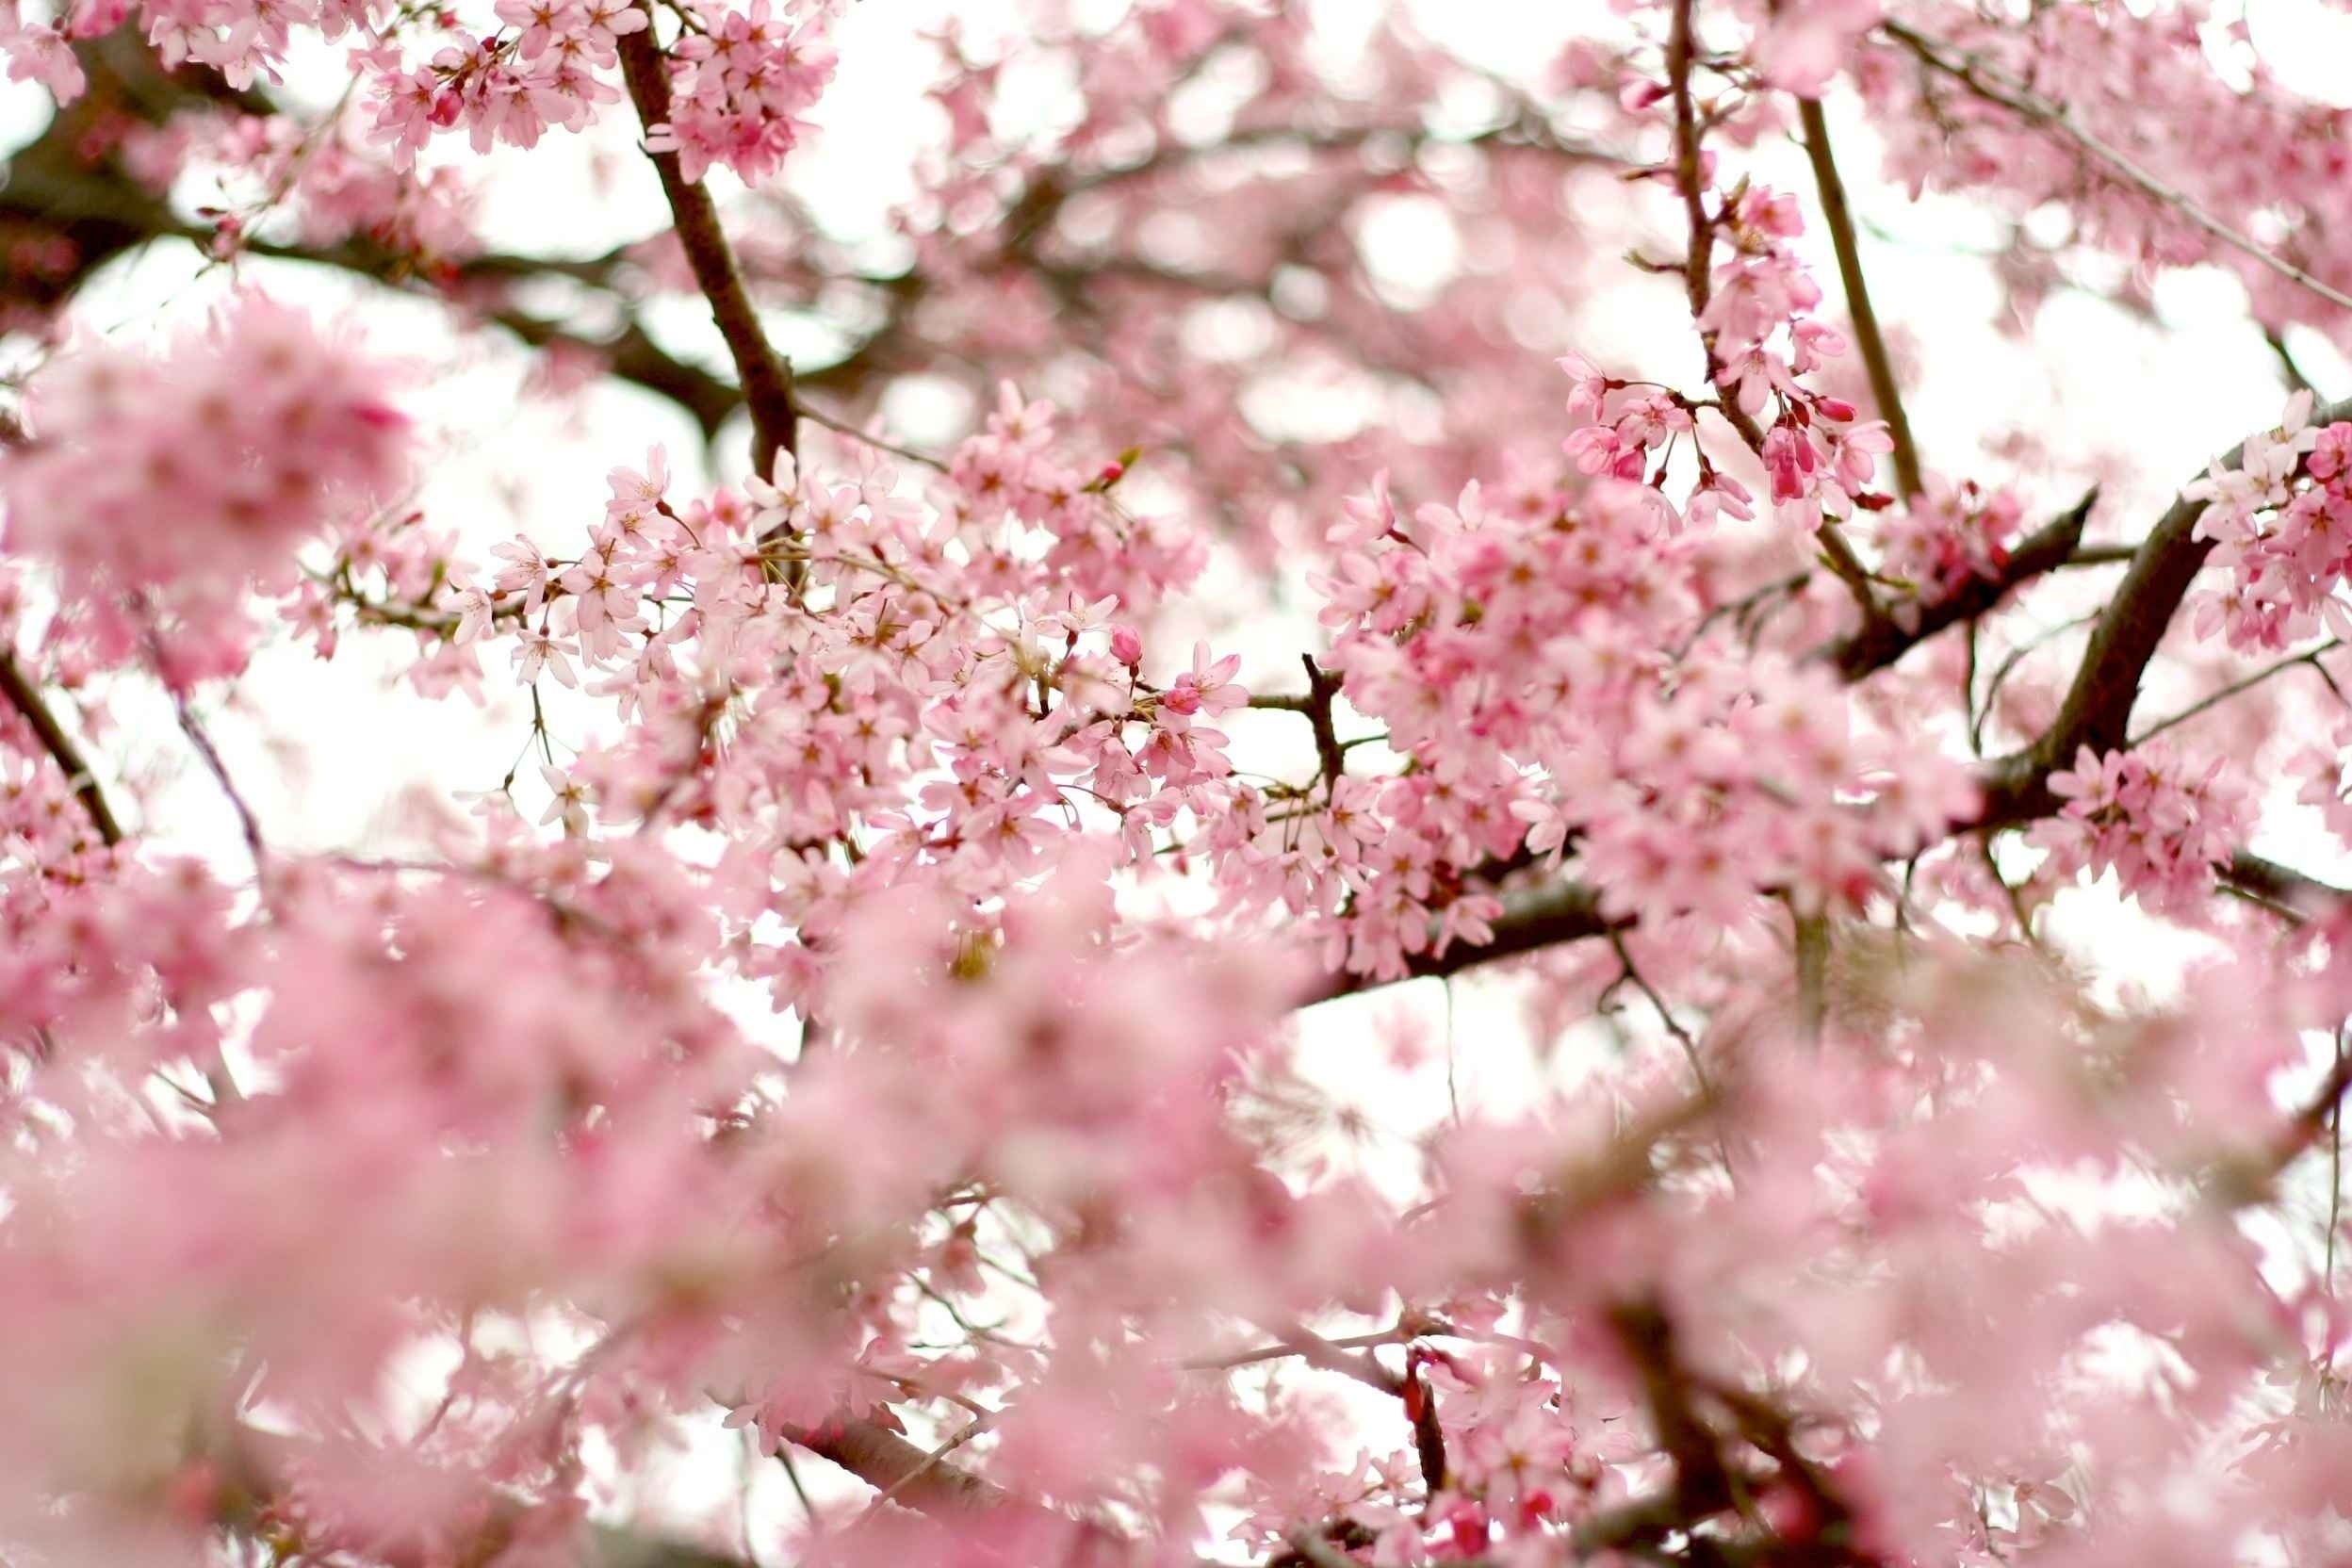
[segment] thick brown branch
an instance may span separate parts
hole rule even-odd
[[[1408,958],[1406,979],[1441,976],[1560,944],[1595,938],[1632,926],[1633,920],[1604,916],[1595,890],[1580,883],[1565,882],[1502,895],[1505,912],[1493,923],[1494,939],[1483,945],[1454,944],[1442,957],[1424,953]],[[1318,1003],[1391,983],[1363,975],[1340,972],[1328,974],[1301,1004]]]
[[[768,340],[747,291],[706,185],[686,180],[676,152],[648,152],[662,181],[683,251],[733,360],[753,424],[753,467],[763,476],[772,472],[776,453],[796,450],[792,369]],[[620,39],[621,63],[630,96],[647,131],[669,124],[671,99],[665,57],[655,40],[652,0],[639,0],[648,25]]]
[[[1003,1488],[933,1456],[915,1444],[870,1420],[841,1414],[818,1428],[788,1428],[784,1434],[790,1441],[856,1475],[876,1490],[919,1511],[938,1513],[1008,1506],[1014,1499]]]
[[[1692,1407],[1674,1347],[1672,1324],[1662,1310],[1650,1302],[1629,1302],[1610,1314],[1610,1324],[1642,1387],[1658,1447],[1672,1460],[1675,1470],[1674,1497],[1678,1513],[1685,1522],[1696,1522],[1724,1509],[1733,1501],[1730,1481],[1714,1435]]]
[[[1324,671],[1311,654],[1302,658],[1310,688],[1307,710],[1327,791],[1336,792],[1337,784],[1346,771],[1345,750],[1337,740],[1331,707],[1340,688],[1339,679]]]
[[[41,745],[65,776],[74,795],[106,846],[121,844],[124,836],[92,772],[79,751],[17,662],[12,652],[0,650],[0,694],[16,709]]]
[[[1713,225],[1704,207],[1701,139],[1691,85],[1695,48],[1693,30],[1694,0],[1675,0],[1667,56],[1667,67],[1674,109],[1674,184],[1684,208],[1690,240],[1683,270],[1690,310],[1695,323],[1710,303]],[[1707,340],[1707,371],[1711,380],[1717,368],[1711,337]]]
[[[1688,233],[1688,248],[1682,270],[1689,309],[1702,344],[1707,381],[1712,384],[1722,368],[1717,352],[1717,334],[1702,325],[1712,297],[1712,265],[1717,220],[1707,213],[1704,196],[1703,137],[1690,80],[1696,57],[1693,13],[1696,0],[1675,0],[1666,61],[1674,119],[1673,182],[1683,206]],[[1727,398],[1713,405],[1752,450],[1761,454],[1765,435],[1752,416]]]
[[[2051,771],[2067,763],[2082,744],[2102,752],[2128,744],[2128,724],[2143,674],[2213,546],[2193,536],[2205,503],[2183,496],[2177,498],[2132,557],[2132,565],[2092,634],[2091,645],[2057,719],[2035,745],[1986,766],[1984,808],[1970,828],[2014,825],[2048,814],[2060,804],[2047,783]],[[1494,941],[1483,947],[1450,949],[1444,957],[1417,956],[1409,964],[1407,978],[1446,974],[1560,943],[1587,939],[1635,923],[1604,921],[1595,890],[1577,883],[1505,895],[1506,913],[1493,923]],[[1931,617],[1938,629],[1966,617],[1981,594],[1987,609],[2012,582],[2078,560],[2080,533],[2096,494],[2020,545],[2001,580],[1923,612],[1919,631],[1908,634],[1865,628],[1831,655],[1851,679],[1889,663],[1928,633]],[[1382,984],[1359,975],[1337,974],[1304,1000],[1316,1003]],[[2317,410],[2312,420],[2323,425],[2352,417],[2352,399]],[[2232,874],[2226,883],[2250,895],[2283,904],[2249,878]],[[2243,443],[2217,460],[2223,468],[2234,467],[2243,458]]]
[[[1449,1475],[1447,1451],[1435,1396],[1419,1366],[1409,1366],[1404,1392],[1407,1408],[1413,1423],[1417,1459],[1422,1471],[1426,1492],[1432,1497],[1447,1485]]]
[[[2206,504],[2184,494],[2176,498],[2137,549],[2131,565],[2094,630],[2082,662],[2052,725],[2027,753],[2007,760],[1995,779],[1984,822],[1990,826],[2027,820],[2055,808],[2046,779],[2050,772],[2070,762],[2080,747],[2104,753],[2128,744],[2130,721],[2144,674],[2215,542],[2194,536]],[[2352,399],[2315,411],[2312,422],[2323,425],[2352,417]],[[2221,468],[2233,468],[2243,460],[2243,442],[2217,460]]]
[[[2239,891],[2254,895],[2265,903],[2296,915],[2317,911],[2330,904],[2352,901],[2352,890],[2328,883],[2246,851],[2235,854],[2221,874],[2224,883]]]
[[[707,441],[714,437],[727,417],[744,401],[739,390],[722,379],[675,357],[659,346],[638,322],[630,320],[614,338],[600,341],[580,337],[559,324],[519,310],[505,309],[489,318],[523,342],[535,348],[574,348],[601,357],[614,376],[640,385],[679,405],[694,420]]]

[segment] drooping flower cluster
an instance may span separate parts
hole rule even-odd
[[[2196,537],[2216,542],[2213,559],[2230,580],[2204,593],[2194,622],[2202,636],[2221,631],[2234,647],[2277,647],[2311,637],[2324,621],[2331,630],[2352,626],[2352,617],[2336,592],[2352,567],[2352,423],[2339,421],[2319,429],[2311,423],[2313,397],[2307,390],[2291,397],[2278,429],[2248,437],[2232,466],[2218,461],[2182,494],[2188,500],[2204,503],[2196,522]]]
[[[2068,876],[2086,868],[2097,874],[2114,871],[2122,889],[2159,911],[2188,908],[2213,891],[2216,871],[2248,837],[2253,805],[2246,781],[2230,774],[2223,757],[2196,760],[2178,757],[2164,742],[2152,740],[2131,750],[2096,755],[2084,747],[2069,770],[2052,773],[2049,788],[2066,803],[2059,816],[2036,825],[2032,841],[2056,857],[2056,874]]]
[[[1910,596],[1896,606],[1897,614],[1950,597],[1974,580],[1998,580],[2022,527],[2022,501],[2009,490],[1983,491],[1973,481],[1952,486],[1931,482],[1928,491],[1903,508],[1880,514],[1871,531],[1879,551],[1881,575],[1911,589]]]
[[[1760,455],[1772,483],[1772,499],[1805,522],[1850,516],[1891,445],[1883,422],[1854,423],[1858,413],[1851,403],[1803,385],[1799,380],[1848,351],[1844,335],[1812,317],[1821,292],[1788,244],[1804,232],[1803,215],[1793,197],[1755,187],[1725,195],[1723,211],[1705,242],[1724,241],[1729,253],[1714,269],[1710,298],[1696,318],[1718,366],[1714,380],[1722,393],[1750,420],[1772,411]]]
[[[373,139],[386,148],[396,168],[406,170],[437,130],[464,125],[477,153],[501,143],[531,148],[551,125],[578,133],[622,92],[613,82],[620,38],[648,26],[647,10],[627,0],[502,0],[497,14],[505,26],[496,33],[440,49],[421,69],[400,71],[398,50],[388,45],[375,50]]]
[[[803,117],[816,103],[834,73],[835,55],[827,41],[825,10],[816,7],[789,8],[773,16],[767,0],[753,0],[747,11],[739,11],[717,0],[697,0],[694,12],[698,19],[671,53],[677,68],[668,122],[650,127],[647,147],[678,152],[685,178],[697,181],[711,165],[726,165],[749,185],[765,181],[810,130]]]
[[[302,311],[248,293],[155,354],[119,344],[87,344],[60,357],[32,382],[24,405],[26,439],[0,452],[0,505],[5,505],[7,547],[58,567],[70,594],[90,607],[114,606],[129,595],[181,614],[231,603],[254,580],[275,588],[291,576],[297,547],[333,525],[360,520],[399,495],[409,459],[408,419],[393,402],[387,368],[345,348]]]
[[[612,474],[612,501],[577,555],[552,555],[526,538],[496,547],[492,573],[436,559],[437,536],[398,526],[358,533],[294,612],[318,637],[332,639],[341,599],[368,618],[420,624],[439,649],[417,672],[424,682],[478,681],[481,654],[500,645],[520,683],[585,687],[637,722],[624,743],[553,770],[547,821],[584,834],[592,822],[730,827],[758,816],[771,823],[778,885],[771,903],[799,935],[789,944],[752,950],[782,1004],[802,1003],[830,930],[864,890],[923,874],[986,899],[1051,866],[1054,847],[1080,825],[1115,827],[1131,856],[1148,861],[1181,822],[1222,819],[1238,791],[1216,721],[1247,694],[1204,646],[1162,688],[1142,679],[1143,643],[1113,618],[1144,615],[1200,567],[1200,541],[1126,509],[1115,496],[1116,467],[1083,484],[1054,457],[1054,414],[1006,389],[998,410],[920,498],[887,455],[858,443],[850,467],[831,474],[782,457],[769,481],[675,504],[663,455]],[[846,876],[828,850],[854,847],[857,869]]]

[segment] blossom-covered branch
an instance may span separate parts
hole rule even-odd
[[[634,0],[643,24],[620,36],[618,49],[629,93],[649,139],[667,137],[669,145],[648,144],[648,155],[657,169],[685,256],[728,350],[753,425],[753,466],[756,472],[768,474],[779,454],[792,455],[798,449],[791,368],[772,347],[748,294],[707,186],[686,173],[681,158],[666,59],[655,39],[653,0]]]
[[[17,662],[13,652],[0,651],[0,692],[60,773],[104,844],[110,847],[122,842],[124,836],[98,780],[77,746]]]

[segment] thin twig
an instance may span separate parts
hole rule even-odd
[[[1270,1361],[1306,1356],[1317,1348],[1302,1342],[1288,1340],[1225,1356],[1198,1358],[1179,1363],[1182,1369],[1189,1371],[1228,1371]],[[1320,1340],[1320,1348],[1338,1350],[1364,1349],[1402,1343],[1415,1335],[1403,1324],[1370,1335]]]
[[[2302,369],[2280,330],[2267,328],[2262,335],[2277,359],[2281,376],[2290,393],[2308,392],[2318,398],[2318,390]]]
[[[258,874],[268,858],[257,819],[231,777],[219,752],[196,717],[184,692],[172,685],[171,693],[180,727],[232,806],[254,868]]]
[[[1681,1047],[1691,1068],[1696,1086],[1702,1095],[1712,1096],[1713,1090],[1693,1037],[1676,1021],[1663,999],[1642,973],[1632,958],[1621,933],[1613,929],[1607,934],[1621,965],[1621,977],[1640,990],[1655,1011],[1663,1026]]]
[[[1918,496],[1925,490],[1922,468],[1886,346],[1867,286],[1845,188],[1836,167],[1823,107],[1818,99],[1805,98],[1799,101],[1804,144],[1816,181],[1854,331],[1878,412],[1886,423],[1893,445],[1891,461],[1903,498]]]
[[[1952,56],[1942,43],[1891,19],[1883,24],[1885,31],[1926,64],[1956,79],[1979,96],[2057,132],[2109,170],[2115,177],[2178,213],[2212,237],[2332,304],[2352,310],[2351,299],[2208,212],[2194,200],[2080,124],[2066,106],[2050,101],[1972,55]]]
[[[1726,615],[1731,617],[1735,627],[1745,629],[1748,615],[1771,597],[1785,595],[1793,596],[1802,592],[1813,577],[1809,570],[1773,580],[1740,597],[1715,606],[1703,615],[1674,652],[1676,662],[1687,659],[1710,628]]]
[[[2341,1226],[2343,1181],[2343,1100],[2339,1097],[2329,1104],[2328,1122],[2330,1134],[2329,1181],[2330,1184],[2328,1227],[2325,1241],[2325,1272],[2323,1287],[2326,1294],[2333,1296],[2338,1235]],[[2340,1081],[2347,1070],[2345,1029],[2340,1024],[2333,1037],[2334,1063],[2331,1073]]]
[[[879,437],[858,428],[838,416],[813,407],[804,400],[797,404],[797,415],[803,418],[870,447],[941,472],[948,470],[949,465],[940,458]]]
[[[1368,1348],[1350,1351],[1322,1337],[1301,1324],[1287,1324],[1275,1331],[1276,1337],[1312,1365],[1352,1379],[1379,1392],[1395,1396],[1403,1394],[1404,1381],[1375,1359]],[[1376,1343],[1393,1342],[1385,1338]]]
[[[1971,726],[1969,739],[1972,751],[1981,758],[1983,752],[1984,729],[1993,714],[1999,692],[2014,671],[2024,659],[2061,637],[2093,624],[2099,614],[2095,611],[2072,618],[2035,635],[2010,650],[1995,669],[1981,696]]]
[[[2319,663],[2320,657],[2344,646],[2339,639],[2329,638],[2327,642],[2305,652],[2281,659],[2213,694],[2183,710],[2158,722],[2130,740],[2129,745],[2135,747],[2293,667],[2307,664],[2325,675]]]

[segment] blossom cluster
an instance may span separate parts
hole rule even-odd
[[[650,10],[636,0],[499,0],[499,32],[441,49],[422,67],[402,70],[397,50],[386,44],[372,53],[377,104],[372,134],[402,169],[443,129],[464,126],[478,153],[500,143],[532,147],[550,125],[579,132],[622,92],[612,81],[622,39],[650,25]],[[667,77],[669,118],[646,127],[647,148],[678,153],[685,179],[697,182],[713,164],[728,167],[749,184],[767,180],[809,130],[805,119],[832,75],[835,57],[826,41],[828,8],[822,4],[792,7],[777,15],[761,0],[742,10],[715,0],[700,0],[682,14],[685,30],[653,66]]]
[[[2217,460],[2205,476],[2182,491],[2187,500],[2203,503],[2196,521],[2195,537],[2216,542],[2212,560],[2230,580],[2201,594],[2194,622],[2201,636],[2221,631],[2234,647],[2278,647],[2311,636],[2323,622],[2333,631],[2352,625],[2352,618],[2336,591],[2352,569],[2352,422],[2311,425],[2312,395],[2306,390],[2291,397],[2278,429],[2248,437],[2232,466]]]
[[[2023,502],[2009,490],[1985,491],[1971,480],[1955,486],[1931,482],[1927,492],[1903,507],[1880,513],[1872,532],[1878,549],[1881,575],[1908,587],[1911,596],[1897,607],[1897,612],[1950,597],[1973,580],[1998,580],[2022,527]]]
[[[1882,507],[1886,499],[1867,489],[1892,443],[1883,421],[1858,422],[1854,405],[1800,382],[1848,351],[1844,335],[1812,317],[1821,292],[1788,243],[1803,233],[1803,217],[1793,198],[1759,186],[1731,193],[1699,243],[1728,248],[1720,263],[1710,258],[1707,300],[1694,320],[1709,349],[1716,387],[1763,466],[1775,509],[1809,528],[1821,517],[1847,518],[1859,505]],[[1670,389],[1607,376],[1581,354],[1560,360],[1572,382],[1569,414],[1590,421],[1568,436],[1565,449],[1580,472],[1660,487],[1676,441],[1691,444],[1700,480],[1691,498],[1704,517],[1750,515],[1746,488],[1722,473],[1700,441],[1696,416],[1702,406]],[[1658,466],[1645,473],[1645,459],[1655,451]]]
[[[400,71],[399,51],[387,44],[372,50],[376,111],[370,138],[386,149],[396,168],[405,170],[438,130],[463,125],[478,153],[501,143],[533,147],[550,125],[579,132],[622,92],[610,79],[618,62],[618,39],[649,26],[649,13],[631,0],[499,0],[499,32],[441,48],[423,68]]]
[[[826,40],[825,12],[815,8],[772,16],[767,0],[753,0],[747,11],[739,11],[715,0],[697,0],[696,22],[670,51],[675,69],[669,121],[648,128],[647,147],[677,152],[685,179],[697,181],[712,164],[728,167],[748,185],[767,179],[810,130],[803,116],[815,105],[835,72],[835,55]]]
[[[10,79],[40,81],[60,104],[74,101],[87,89],[86,74],[72,51],[74,41],[100,38],[135,18],[141,33],[167,69],[188,63],[216,70],[230,86],[244,90],[262,77],[275,81],[299,30],[309,30],[332,42],[351,33],[366,36],[383,21],[389,8],[378,0],[69,0],[52,21],[26,21],[14,0],[0,14],[0,49],[8,56]]]
[[[842,472],[803,467],[787,452],[769,477],[702,498],[675,498],[663,454],[611,475],[612,499],[576,554],[553,554],[526,537],[495,547],[489,570],[448,559],[445,539],[398,523],[354,533],[289,611],[327,652],[345,615],[414,625],[433,649],[416,678],[434,689],[482,682],[482,656],[501,648],[514,681],[585,689],[636,723],[623,741],[550,773],[549,820],[584,834],[596,824],[772,824],[778,888],[771,903],[800,936],[752,955],[782,1004],[803,1003],[827,931],[864,890],[922,873],[987,898],[1050,866],[1053,848],[1080,825],[1114,828],[1129,856],[1148,861],[1183,822],[1221,819],[1239,797],[1217,719],[1244,701],[1234,661],[1200,649],[1161,687],[1143,679],[1144,645],[1133,623],[1200,568],[1200,543],[1166,520],[1136,516],[1116,498],[1116,465],[1086,482],[1055,457],[1053,411],[1007,388],[995,413],[920,495],[887,453],[857,442]],[[856,872],[844,876],[835,848],[855,850]]]
[[[307,127],[293,116],[188,110],[157,126],[126,117],[97,116],[85,144],[118,160],[126,174],[157,199],[169,199],[174,188],[201,185],[211,196],[195,213],[212,229],[207,248],[215,259],[233,260],[258,242],[335,250],[355,240],[436,280],[447,280],[457,265],[482,249],[475,232],[476,194],[466,172],[450,165],[423,171],[400,163],[348,121]]]
[[[71,42],[110,32],[135,8],[144,34],[167,67],[187,61],[215,69],[232,88],[277,76],[299,32],[312,32],[331,42],[343,39],[374,103],[368,135],[401,172],[440,132],[463,128],[478,154],[501,144],[530,149],[552,127],[579,133],[623,96],[618,72],[620,40],[650,26],[651,12],[637,0],[498,0],[496,31],[470,36],[445,14],[397,9],[372,0],[79,0],[56,22],[25,21],[13,2],[0,15],[0,41],[13,79],[38,79],[61,104],[81,96],[87,82]],[[834,57],[826,40],[832,4],[805,0],[775,14],[764,0],[740,9],[717,0],[700,0],[683,15],[684,32],[655,66],[666,75],[673,99],[669,122],[649,127],[648,145],[677,151],[690,181],[718,163],[753,184],[769,178],[809,130],[805,118],[832,76]],[[455,38],[419,64],[408,65],[401,36],[419,15],[436,15]]]
[[[2308,276],[2341,282],[2352,273],[2352,199],[2341,180],[2348,162],[2339,111],[2285,90],[2267,66],[2256,66],[2255,90],[2215,66],[2200,11],[2164,4],[2139,10],[2058,5],[2012,13],[1937,5],[1913,12],[1907,37],[1864,40],[1853,61],[1852,78],[1869,102],[1872,123],[1888,127],[1888,173],[1909,188],[1964,195],[2017,227],[2006,268],[2027,321],[2066,271],[2059,261],[2073,250],[2100,251],[2138,270],[2216,266],[2233,271],[2248,291],[2253,318],[2273,330],[2311,318],[2312,295],[2253,248],[2221,237],[2262,235]],[[2067,211],[2067,242],[2054,251],[2027,234],[2023,220],[2054,203]],[[2085,161],[2082,143],[2013,106],[2019,95],[2059,113],[2100,151]],[[1860,13],[1858,0],[1801,8],[1802,12]],[[2234,46],[2248,59],[2245,24],[2233,23]],[[1962,71],[2001,94],[1970,91]]]
[[[1353,710],[1384,725],[1383,743],[1412,766],[1384,779],[1341,775],[1280,814],[1278,835],[1255,821],[1225,824],[1205,841],[1234,887],[1331,923],[1332,958],[1360,972],[1390,977],[1456,939],[1479,940],[1501,906],[1492,892],[1494,869],[1576,854],[1607,915],[1701,913],[1710,923],[1745,920],[1768,890],[1791,894],[1805,907],[1857,905],[1878,887],[1877,865],[1934,841],[1974,808],[1975,787],[1964,769],[1895,735],[1869,735],[1821,668],[1726,654],[1699,640],[1701,551],[1715,517],[1740,515],[1737,482],[1714,472],[1679,514],[1662,490],[1603,474],[1578,495],[1562,490],[1494,505],[1474,482],[1452,507],[1428,502],[1404,518],[1380,482],[1332,531],[1331,570],[1314,579],[1334,643],[1325,661]],[[1584,426],[1584,451],[1596,450],[1654,403],[1644,397],[1614,427]],[[1612,394],[1597,371],[1570,361],[1582,406]]]
[[[2066,803],[2059,816],[2035,825],[2032,841],[2054,854],[2057,874],[2115,872],[2122,888],[2161,911],[2190,907],[2213,891],[2216,869],[2246,840],[2253,813],[2249,789],[2219,757],[2196,760],[2180,758],[2162,741],[2149,741],[2129,750],[2097,754],[2082,748],[2070,769],[2051,774],[2049,788]]]
[[[24,402],[25,441],[0,452],[0,494],[8,549],[57,567],[69,595],[90,612],[91,635],[121,641],[140,619],[122,620],[129,603],[195,620],[218,620],[252,582],[281,589],[292,576],[296,546],[334,526],[364,520],[397,497],[409,470],[408,419],[393,402],[387,368],[348,349],[302,311],[248,292],[155,354],[122,345],[89,343],[58,358],[31,382]]]
[[[1798,381],[1848,351],[1844,335],[1812,317],[1821,292],[1789,246],[1805,230],[1801,209],[1793,197],[1758,186],[1729,194],[1706,243],[1726,242],[1728,254],[1715,266],[1710,297],[1695,320],[1717,363],[1715,384],[1741,414],[1752,419],[1773,410],[1760,452],[1775,504],[1807,516],[1846,517],[1870,496],[1866,488],[1891,442],[1882,420],[1857,423],[1854,405],[1804,385]]]

